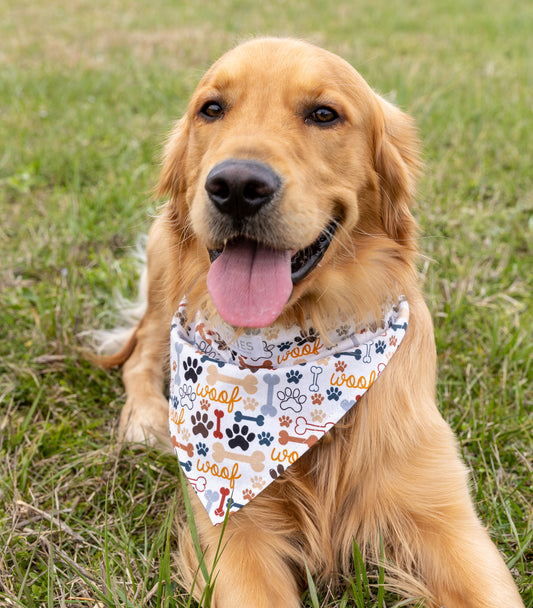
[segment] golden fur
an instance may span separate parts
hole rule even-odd
[[[428,606],[454,608],[509,608],[523,606],[506,566],[476,516],[468,490],[466,470],[459,457],[455,438],[437,410],[435,398],[435,348],[431,318],[418,288],[414,266],[416,227],[411,210],[419,163],[417,133],[410,118],[374,93],[352,66],[331,53],[295,40],[257,39],[228,52],[208,70],[193,95],[184,117],[177,123],[167,142],[158,192],[169,197],[151,228],[147,246],[147,311],[120,353],[101,360],[108,365],[124,364],[124,381],[128,397],[120,420],[123,438],[134,441],[167,436],[168,404],[161,391],[165,380],[170,321],[182,297],[187,295],[189,310],[214,309],[205,286],[209,262],[207,247],[220,246],[214,207],[209,202],[203,185],[211,168],[226,158],[251,159],[267,164],[283,177],[284,188],[272,214],[261,226],[261,237],[273,248],[297,250],[310,245],[333,217],[341,217],[341,225],[321,264],[297,285],[279,320],[286,323],[310,321],[318,329],[347,316],[365,321],[379,318],[384,304],[405,294],[410,306],[410,324],[404,340],[379,380],[334,429],[253,501],[229,519],[212,602],[212,607],[290,608],[299,606],[305,563],[319,583],[334,584],[349,569],[354,537],[369,562],[379,562],[380,533],[399,586],[408,592],[428,595]],[[220,528],[214,527],[191,491],[200,537],[209,565],[219,540]],[[302,109],[324,105],[334,108],[343,119],[331,129],[308,124]],[[197,570],[197,559],[185,529],[179,559],[182,579],[190,585]],[[198,113],[206,101],[223,98],[230,109],[219,121],[205,121]]]

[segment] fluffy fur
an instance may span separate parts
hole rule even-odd
[[[404,341],[377,382],[335,428],[245,508],[230,517],[216,577],[212,607],[291,608],[299,606],[305,562],[320,583],[333,584],[349,569],[354,537],[369,562],[379,562],[380,536],[399,585],[409,592],[428,596],[428,606],[454,608],[511,608],[523,605],[507,568],[475,514],[454,435],[437,410],[435,398],[435,348],[431,318],[415,281],[416,227],[411,210],[419,163],[417,133],[410,118],[374,93],[358,73],[339,57],[306,43],[292,40],[261,39],[248,42],[225,54],[202,78],[182,119],[175,126],[166,145],[158,193],[168,197],[151,229],[147,245],[147,300],[145,313],[121,351],[100,361],[109,367],[123,363],[127,400],[119,423],[124,440],[141,441],[167,437],[168,404],[161,390],[165,381],[170,321],[182,297],[187,296],[189,311],[214,310],[205,286],[209,263],[208,250],[224,242],[216,212],[203,187],[210,168],[226,159],[254,159],[272,167],[283,179],[283,190],[271,213],[249,230],[274,248],[297,250],[310,245],[333,217],[342,224],[320,265],[296,286],[278,322],[303,324],[307,318],[318,329],[347,317],[365,320],[379,319],[383,306],[403,293],[410,303],[410,323]],[[219,541],[220,529],[212,525],[191,491],[200,537],[209,566]],[[190,539],[184,530],[179,558],[182,579],[191,584],[198,566]],[[321,105],[334,108],[342,120],[326,127],[309,123],[306,112]],[[206,121],[200,110],[210,99],[225,104],[226,113],[215,121]]]

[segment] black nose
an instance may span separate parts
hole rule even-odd
[[[281,181],[274,171],[264,164],[255,161],[243,160],[226,160],[215,166],[209,173],[206,179],[205,188],[209,197],[219,211],[230,216],[235,220],[241,220],[258,212],[261,208],[272,200],[280,188]]]

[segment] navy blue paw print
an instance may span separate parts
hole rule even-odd
[[[382,354],[383,354],[386,348],[386,344],[384,341],[380,340],[376,342],[376,344],[375,349],[377,353]]]
[[[232,429],[226,429],[226,434],[229,439],[228,444],[231,448],[240,447],[244,451],[248,450],[250,442],[255,439],[255,433],[249,431],[248,425],[244,425],[241,427],[237,424],[233,424]]]
[[[170,400],[173,408],[176,410],[180,404],[179,398],[177,397],[178,396],[174,394],[172,395]]]
[[[270,433],[266,432],[263,432],[258,435],[260,445],[264,445],[268,447],[270,446],[274,439],[274,438]]]
[[[298,384],[300,380],[301,380],[303,376],[299,371],[295,370],[292,370],[286,373],[287,381],[290,383]]]
[[[190,380],[194,383],[197,382],[199,374],[203,371],[202,367],[199,363],[197,359],[192,359],[191,357],[187,357],[187,361],[183,361],[183,366],[185,371],[184,376],[186,380]]]
[[[195,445],[197,453],[201,456],[207,456],[209,449],[207,445],[204,443],[200,442]]]
[[[291,347],[292,343],[291,341],[284,341],[286,342],[282,342],[279,346],[279,350],[282,352],[289,349]]]
[[[333,387],[326,390],[328,400],[331,400],[338,401],[342,393],[337,387]]]

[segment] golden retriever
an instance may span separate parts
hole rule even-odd
[[[229,516],[217,567],[211,607],[291,608],[299,606],[306,565],[319,584],[332,585],[350,570],[354,539],[368,563],[378,564],[382,549],[399,588],[427,596],[427,606],[454,608],[509,608],[523,605],[509,571],[477,517],[469,493],[467,475],[452,432],[437,410],[435,395],[436,354],[431,319],[416,282],[416,224],[411,213],[419,163],[417,133],[411,118],[377,95],[348,63],[331,53],[299,40],[266,38],[250,40],[225,54],[204,74],[183,116],[176,124],[166,145],[158,192],[168,198],[150,230],[147,246],[147,303],[144,314],[119,353],[100,360],[108,367],[122,364],[127,400],[119,422],[123,438],[129,442],[168,436],[168,402],[162,393],[168,368],[170,323],[183,297],[187,300],[188,321],[198,311],[235,326],[236,337],[251,327],[313,327],[320,335],[347,319],[370,325],[380,321],[386,304],[405,296],[411,313],[404,340],[382,374],[336,426],[245,507]],[[233,255],[251,255],[267,264],[278,255],[274,272],[257,275],[274,279],[265,289],[239,277],[236,296],[231,273],[208,284],[211,260],[225,248],[233,248]],[[190,492],[206,564],[211,568],[222,529],[211,522],[194,493]],[[179,558],[182,579],[191,585],[198,568],[197,556],[184,531]],[[200,594],[204,583],[199,573],[194,592]],[[288,267],[292,270],[275,280],[279,269]],[[328,237],[324,246],[316,247],[324,233]]]

